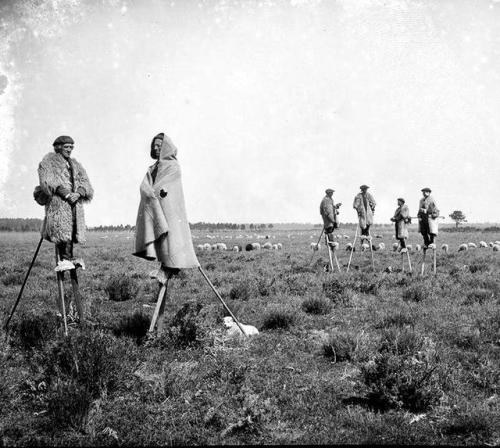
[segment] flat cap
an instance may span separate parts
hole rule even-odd
[[[431,190],[431,189],[427,187],[424,188],[420,190],[423,192],[429,192],[430,194]]]
[[[405,203],[405,199],[400,197],[400,198],[397,199],[397,200],[402,202]]]
[[[330,188],[329,188],[325,190],[325,193],[328,194],[332,193],[336,190],[334,190]]]
[[[367,189],[370,187],[364,184],[360,186],[360,188],[361,190],[366,189]]]
[[[74,144],[74,140],[69,136],[58,136],[53,143],[53,146],[55,146],[67,144]]]

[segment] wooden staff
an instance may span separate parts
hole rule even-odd
[[[333,266],[333,262],[332,258],[331,249],[329,244],[327,235],[325,235],[325,244],[327,247],[328,252],[329,254],[329,258],[331,270],[332,273],[334,269]]]
[[[43,237],[41,237],[39,241],[34,255],[25,277],[21,288],[16,301],[13,306],[10,314],[4,326],[7,335],[8,331],[8,327],[12,317],[19,303],[29,276],[35,261],[38,255],[41,246],[43,242]]]

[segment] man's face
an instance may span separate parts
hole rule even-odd
[[[361,191],[364,195],[365,193],[366,195],[367,189],[361,189]]]
[[[60,146],[59,145],[60,150],[60,154],[66,159],[69,159],[71,155],[72,151],[74,147],[74,144],[68,143],[65,144]]]
[[[154,140],[153,149],[153,151],[155,158],[159,158],[162,144],[163,140],[158,138]]]
[[[423,195],[426,199],[430,194],[430,192],[428,191],[424,191],[423,194]]]
[[[328,191],[327,196],[331,198],[333,196],[333,192],[329,192]]]
[[[397,202],[399,207],[401,207],[403,204],[403,202],[399,200]]]

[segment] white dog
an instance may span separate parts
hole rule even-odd
[[[228,317],[224,317],[224,323],[227,329],[227,336],[232,337],[239,336],[243,335],[240,329],[231,316],[226,316]],[[260,334],[256,327],[249,325],[242,324],[240,323],[245,332],[248,336],[253,335]]]

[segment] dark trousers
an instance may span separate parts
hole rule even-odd
[[[325,234],[327,238],[328,242],[333,242],[334,240],[333,231],[334,233],[334,226],[329,226],[331,227],[325,228]]]
[[[361,235],[365,236],[369,236],[370,235],[369,228],[370,230],[370,225],[366,225],[366,228],[365,229],[361,229]]]
[[[420,233],[422,234],[424,241],[424,246],[426,247],[434,243],[435,234],[431,233],[430,232],[429,224],[427,216],[425,216],[421,218],[420,225]]]
[[[404,248],[402,249],[406,248],[406,243],[404,238],[399,238],[398,240],[401,246],[401,248]]]

